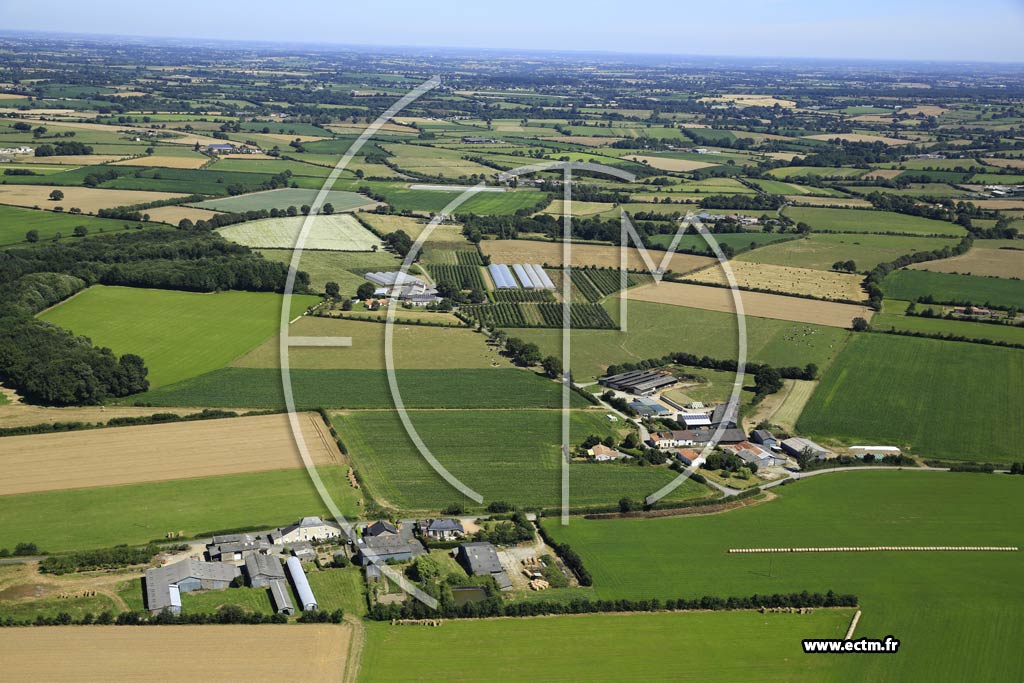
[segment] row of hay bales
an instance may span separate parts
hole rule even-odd
[[[789,553],[812,552],[859,552],[882,551],[1018,551],[1018,547],[990,546],[860,546],[858,547],[832,547],[810,548],[769,548],[729,549],[728,553],[732,554],[741,553]]]

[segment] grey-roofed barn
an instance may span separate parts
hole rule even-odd
[[[294,607],[289,592],[287,584],[283,578],[282,579],[271,581],[269,587],[272,601],[276,612],[290,615],[294,613]]]
[[[251,586],[256,587],[269,586],[273,581],[285,579],[284,569],[279,559],[275,556],[271,556],[255,554],[250,554],[245,561],[245,569]]]
[[[512,583],[501,564],[494,546],[487,542],[462,543],[458,548],[457,560],[469,574],[480,576],[492,576],[501,590],[507,590],[512,587]]]
[[[167,609],[176,614],[181,611],[180,593],[204,589],[220,589],[227,588],[235,577],[241,574],[239,567],[227,563],[184,560],[179,562],[161,567],[148,569],[145,574],[146,590],[146,607],[153,614]]]

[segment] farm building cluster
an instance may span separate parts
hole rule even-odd
[[[421,307],[439,302],[440,298],[435,287],[428,285],[423,279],[401,272],[369,272],[363,276],[376,286],[373,297],[382,298],[394,298],[409,305]]]
[[[244,580],[251,587],[268,589],[275,612],[292,615],[295,611],[286,579],[286,574],[300,600],[299,605],[304,612],[319,608],[302,567],[303,562],[317,558],[311,544],[341,537],[341,527],[318,517],[305,517],[294,524],[258,534],[233,534],[213,536],[207,545],[204,559],[190,558],[147,570],[145,574],[145,603],[149,612],[155,614],[165,611],[180,615],[182,608],[181,594],[194,591],[226,589]]]

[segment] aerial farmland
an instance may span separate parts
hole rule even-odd
[[[140,681],[255,678],[310,681],[481,680],[906,681],[1021,680],[1024,495],[1024,75],[1014,8],[986,0],[972,9],[912,0],[913,26],[895,14],[869,34],[862,21],[810,3],[734,7],[728,31],[710,8],[560,8],[527,4],[445,18],[399,0],[382,20],[366,8],[313,3],[295,28],[296,8],[224,3],[156,16],[151,8],[78,10],[59,0],[40,27],[32,7],[0,7],[0,472],[0,662],[11,679]],[[372,46],[378,34],[414,47]],[[908,40],[930,16],[927,42]]]

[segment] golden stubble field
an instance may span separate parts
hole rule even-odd
[[[963,254],[947,259],[918,263],[907,266],[912,269],[925,270],[935,272],[953,273],[1008,278],[1019,278],[1024,277],[1024,251],[1005,249],[996,249],[974,248]]]
[[[859,275],[768,264],[762,264],[732,260],[730,264],[738,286],[753,289],[771,290],[799,295],[809,295],[825,299],[857,301],[867,301],[867,296],[861,286],[864,277]],[[728,282],[722,269],[717,263],[698,272],[689,275],[688,279],[706,283],[726,285]]]
[[[210,161],[209,157],[201,156],[171,156],[153,155],[132,158],[121,161],[115,162],[116,165],[148,167],[156,167],[182,169],[196,169],[200,168]]]
[[[740,291],[740,295],[745,314],[750,316],[844,328],[849,328],[855,316],[870,319],[872,312],[868,307],[753,292]],[[731,313],[735,311],[732,293],[729,289],[679,283],[662,282],[634,288],[627,292],[629,299]]]
[[[631,155],[626,158],[649,166],[658,169],[677,172],[686,172],[713,166],[717,164],[697,161],[651,156]]]
[[[316,682],[343,681],[353,628],[347,624],[309,624],[305,625],[235,625],[144,627],[82,626],[6,629],[0,641],[0,657],[7,680],[65,681],[69,682],[104,681],[111,683],[158,681],[169,683],[190,683],[213,680],[232,681],[243,680]]]
[[[529,240],[485,240],[480,243],[481,250],[490,257],[494,263],[532,263],[554,267],[561,267],[563,263],[563,246],[561,242],[545,242]],[[584,244],[572,244],[572,266],[587,265],[608,268],[618,268],[620,264],[620,248],[615,246]],[[716,263],[714,258],[677,253],[672,256],[667,269],[679,274],[689,273]],[[628,252],[628,268],[634,270],[646,270],[646,266],[638,250],[630,248]],[[658,251],[651,251],[650,256],[656,268],[666,252]]]
[[[182,219],[186,219],[190,220],[194,223],[201,220],[208,220],[220,212],[215,211],[185,206],[167,206],[148,209],[143,212],[149,215],[151,221],[168,223],[176,226]]]
[[[303,463],[292,437],[286,413],[269,415],[6,437],[0,438],[0,496],[42,491],[128,484],[303,467]],[[321,417],[314,413],[303,413],[298,415],[309,454],[316,465],[339,464],[342,458]]]
[[[84,213],[94,213],[101,209],[133,205],[187,196],[180,193],[107,189],[64,186],[60,187],[27,185],[0,185],[0,204],[30,207],[38,206],[49,210],[60,205],[66,212],[71,208],[78,208]],[[49,200],[50,193],[55,189],[63,192],[64,197],[59,200]]]

